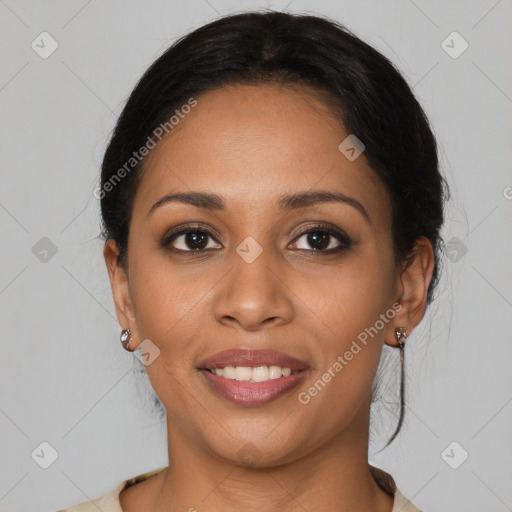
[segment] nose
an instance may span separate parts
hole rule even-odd
[[[225,277],[214,290],[214,314],[217,321],[227,326],[234,326],[247,331],[255,331],[269,327],[283,325],[292,321],[294,311],[292,293],[286,282],[286,272],[271,250],[264,249],[255,260],[245,259],[236,252],[230,259],[231,269]]]

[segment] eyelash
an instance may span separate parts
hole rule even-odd
[[[336,230],[326,225],[318,224],[307,229],[295,237],[292,243],[294,243],[305,235],[312,233],[324,233],[336,239],[340,242],[339,246],[333,249],[324,249],[320,250],[316,249],[296,249],[294,250],[311,252],[319,256],[325,256],[340,253],[352,247],[353,243],[351,239],[345,232]],[[172,248],[170,245],[175,239],[182,235],[191,234],[202,234],[212,238],[216,243],[220,243],[215,238],[208,230],[197,225],[190,225],[184,227],[177,231],[164,236],[160,242],[160,247],[179,255],[184,255],[197,256],[212,249],[196,249],[184,250]]]

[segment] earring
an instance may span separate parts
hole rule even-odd
[[[405,328],[401,327],[399,327],[395,329],[395,335],[397,340],[399,344],[399,349],[403,349],[407,335]]]
[[[123,346],[127,351],[131,352],[134,351],[129,348],[129,346],[130,342],[134,339],[131,336],[131,331],[128,329],[123,329],[120,336],[120,340]]]
[[[404,327],[399,327],[395,329],[395,336],[399,344],[400,354],[400,414],[397,428],[391,437],[383,448],[379,452],[388,446],[396,437],[399,431],[402,424],[404,418],[405,408],[405,386],[404,363],[404,349],[405,341],[408,336]]]
[[[399,327],[395,329],[395,336],[399,344],[400,353],[401,371],[402,377],[403,379],[404,363],[404,349],[405,341],[408,335],[407,334],[405,328],[401,327]]]

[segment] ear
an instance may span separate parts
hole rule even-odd
[[[135,315],[135,310],[130,290],[128,276],[125,270],[120,263],[119,256],[119,250],[116,242],[112,239],[108,239],[104,245],[103,253],[107,268],[112,290],[117,316],[122,329],[128,329],[132,332],[133,340],[130,345],[130,350],[135,350],[140,342],[140,338],[137,331],[137,327]]]
[[[393,338],[392,342],[384,342],[390,346],[397,347],[398,343],[394,335],[395,328],[400,327],[404,327],[409,336],[413,329],[419,324],[425,313],[428,289],[432,278],[435,262],[435,258],[433,248],[431,242],[425,237],[421,236],[416,241],[411,255],[402,268],[401,273],[397,276],[398,282],[399,294],[396,300],[403,308],[395,315],[392,326]]]

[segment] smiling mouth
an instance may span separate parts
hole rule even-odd
[[[243,382],[251,382],[255,383],[260,382],[265,382],[282,378],[297,374],[304,370],[298,370],[292,371],[291,367],[283,367],[276,365],[269,366],[256,366],[252,367],[244,366],[227,366],[220,368],[205,368],[204,370],[209,371],[209,372],[225,379]]]
[[[289,393],[298,386],[308,373],[306,368],[292,371],[289,367],[272,366],[240,367],[229,366],[211,369],[200,369],[200,373],[204,378],[211,392],[220,397],[238,406],[252,407],[266,405]]]
[[[223,351],[208,357],[200,362],[197,367],[210,391],[219,397],[237,405],[248,406],[255,406],[267,404],[289,393],[298,386],[308,373],[309,366],[306,361],[282,352],[269,349],[237,348]]]

